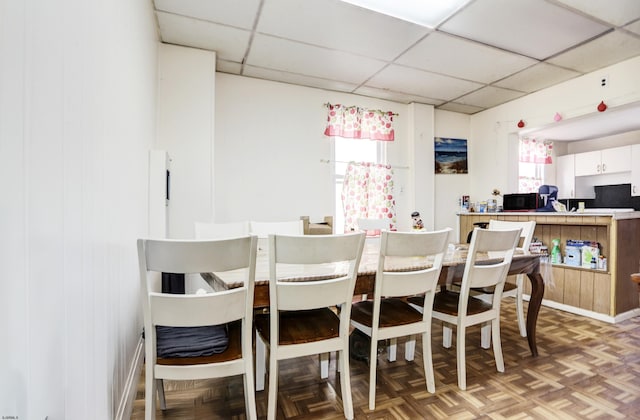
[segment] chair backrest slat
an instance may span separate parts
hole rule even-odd
[[[270,290],[271,310],[276,312],[280,310],[302,310],[326,307],[351,302],[355,281],[364,243],[364,233],[359,233],[340,235],[311,235],[303,236],[269,235],[270,273]],[[289,282],[281,277],[280,270],[283,264],[290,265],[303,265],[310,278],[309,281],[302,281],[297,283]],[[327,279],[325,274],[321,275],[324,279],[315,280],[311,279],[317,275],[313,266],[330,263],[344,263],[344,271],[335,273],[335,278]]]
[[[442,266],[443,257],[447,247],[452,230],[448,228],[444,230],[433,232],[382,232],[378,268],[376,278],[376,296],[387,297],[405,296],[425,293],[435,288]],[[386,265],[391,262],[394,258],[415,258],[427,268],[411,271],[401,272],[390,270]]]
[[[521,234],[521,240],[522,242],[518,248],[522,250],[525,254],[530,254],[530,247],[533,237],[536,225],[536,221],[525,221],[521,222],[517,221],[507,221],[490,219],[488,228],[492,230],[510,230],[520,228],[522,229]]]
[[[246,313],[247,286],[223,292],[201,295],[174,295],[159,293],[150,293],[151,307],[151,319],[152,325],[187,327],[223,324],[243,318]]]
[[[217,239],[232,238],[244,236],[249,236],[249,221],[242,221],[240,222],[218,223],[213,223],[195,222],[195,239]]]
[[[276,222],[264,222],[250,221],[250,233],[259,237],[260,238],[267,238],[269,234],[294,235],[304,235],[304,225],[302,220],[294,220],[296,221]]]
[[[461,294],[468,296],[470,288],[479,288],[499,285],[503,286],[516,248],[520,238],[521,228],[510,230],[494,230],[475,228],[473,232],[471,243],[469,249],[461,286]],[[490,254],[492,259],[489,261],[483,261],[476,263],[478,254],[486,253]],[[496,289],[496,295],[501,295],[502,287]],[[463,295],[461,302],[464,300],[466,305],[466,299]]]
[[[238,240],[232,239],[206,240],[145,240],[146,270],[173,273],[200,273],[232,270],[249,266],[250,255],[245,252],[252,240],[248,235]],[[212,258],[212,256],[223,255],[228,258]]]

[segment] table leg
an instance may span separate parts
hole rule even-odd
[[[539,272],[526,274],[530,280],[532,288],[528,309],[526,325],[527,333],[527,337],[532,356],[538,356],[536,341],[536,328],[538,315],[544,293],[544,280]]]

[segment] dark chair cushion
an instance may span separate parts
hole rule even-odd
[[[178,327],[156,326],[156,342],[157,356],[160,358],[177,358],[209,356],[215,354],[223,353],[227,348],[229,339],[226,325],[217,325],[213,326],[185,327]]]

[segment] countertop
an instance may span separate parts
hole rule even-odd
[[[581,216],[609,216],[616,220],[640,218],[640,211],[636,211],[632,209],[599,208],[587,208],[583,213],[573,212],[546,212],[528,211],[522,212],[518,211],[494,212],[489,213],[487,212],[482,213],[478,212],[457,212],[456,215],[502,215],[521,216],[525,215],[530,216],[534,215],[547,217],[560,216],[576,217]]]

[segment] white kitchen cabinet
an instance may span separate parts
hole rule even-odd
[[[631,196],[640,196],[640,144],[636,144],[631,146],[631,160],[632,164],[631,175]]]
[[[558,156],[556,159],[556,182],[558,189],[558,198],[563,199],[576,198],[575,179],[575,174],[574,170],[575,164],[575,155],[570,154],[568,155]],[[640,170],[639,172],[639,178],[640,176]]]
[[[584,176],[626,172],[631,171],[631,146],[624,146],[596,151],[580,153],[575,154],[575,176]]]

